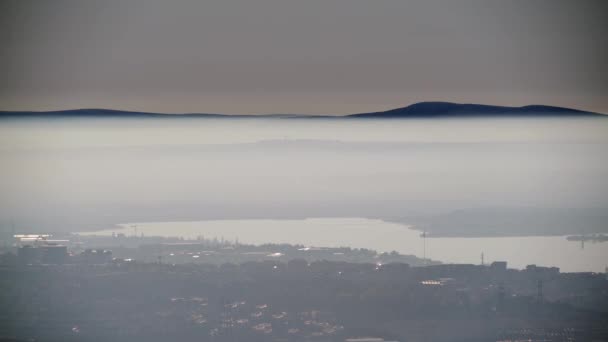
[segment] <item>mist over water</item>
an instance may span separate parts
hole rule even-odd
[[[407,217],[441,214],[458,209],[516,207],[552,208],[606,208],[608,202],[608,119],[505,119],[405,120],[302,119],[182,119],[126,119],[4,120],[0,124],[0,223],[5,230],[13,224],[20,231],[78,231],[105,228],[121,223],[242,219],[296,219],[312,217],[356,217],[403,221]],[[582,232],[587,222],[580,222]]]

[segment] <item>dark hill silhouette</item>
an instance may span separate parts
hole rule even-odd
[[[385,111],[353,114],[341,116],[279,114],[257,115],[236,115],[196,113],[174,114],[113,110],[109,109],[80,109],[53,111],[0,111],[0,118],[24,118],[28,117],[39,118],[49,118],[53,117],[72,118],[94,117],[103,118],[173,118],[177,117],[224,118],[276,117],[283,118],[414,118],[478,117],[508,117],[512,116],[523,117],[539,117],[596,116],[605,116],[602,114],[567,108],[541,105],[532,105],[520,107],[511,107],[476,104],[461,104],[446,102],[420,102],[409,106]]]
[[[105,117],[110,118],[156,118],[179,117],[187,116],[190,117],[243,117],[244,115],[203,114],[199,113],[173,114],[146,112],[128,111],[108,109],[84,108],[86,109],[59,110],[57,111],[0,111],[0,117],[38,117],[42,118],[51,117],[74,118],[87,117],[93,118],[97,117],[101,118]]]
[[[476,104],[461,104],[446,102],[421,102],[405,107],[386,111],[369,113],[354,114],[347,116],[353,118],[430,118],[451,117],[512,116],[596,116],[601,114],[574,109],[559,107],[539,105],[532,105],[520,107],[511,107]]]

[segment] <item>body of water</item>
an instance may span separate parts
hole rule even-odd
[[[283,119],[276,118],[216,119],[173,118],[157,119],[87,118],[57,119],[10,119],[0,121],[0,230],[24,232],[92,231],[124,222],[175,222],[142,224],[140,230],[147,234],[194,236],[199,235],[236,238],[252,243],[285,242],[324,246],[346,245],[422,255],[422,243],[417,233],[401,225],[372,220],[351,219],[293,220],[309,217],[356,217],[377,218],[392,222],[411,223],[411,218],[430,217],[464,209],[471,215],[445,216],[441,222],[443,235],[463,235],[476,224],[473,236],[520,235],[542,232],[548,235],[592,233],[604,230],[601,214],[608,205],[608,120],[603,118],[483,118],[427,120]],[[561,237],[517,238],[478,239],[442,238],[428,239],[428,257],[447,262],[479,263],[482,251],[488,260],[508,260],[514,268],[533,263],[558,266],[566,270],[605,270],[607,244],[587,244],[585,250]],[[557,228],[555,209],[565,214],[580,211],[561,208],[597,208],[587,217],[579,215]],[[532,213],[518,208],[553,208]],[[500,225],[492,226],[496,212],[500,212]],[[474,220],[484,216],[482,224]]]
[[[298,220],[223,220],[188,222],[131,223],[122,225],[125,229],[80,233],[92,235],[111,235],[114,231],[130,235],[134,233],[155,236],[194,238],[201,236],[208,238],[215,238],[252,244],[277,243],[302,244],[306,246],[325,247],[333,247],[346,246],[358,248],[368,248],[383,252],[397,251],[403,254],[412,254],[422,258],[426,242],[426,257],[446,263],[481,263],[481,253],[484,253],[485,262],[500,261],[508,261],[509,267],[521,269],[530,264],[559,267],[564,272],[586,271],[603,272],[608,265],[608,243],[586,243],[583,250],[580,242],[567,241],[564,236],[480,238],[427,238],[425,243],[419,232],[404,225],[372,219],[354,218],[313,218]]]

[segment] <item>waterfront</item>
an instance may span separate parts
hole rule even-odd
[[[568,241],[565,236],[503,237],[479,238],[426,238],[426,249],[419,232],[404,225],[371,219],[357,218],[311,218],[299,220],[219,220],[202,221],[130,223],[121,225],[123,229],[113,229],[79,234],[111,235],[112,233],[135,234],[149,236],[175,236],[187,238],[214,238],[253,244],[274,243],[302,244],[307,246],[368,248],[383,252],[397,251],[403,254],[411,254],[447,263],[481,263],[481,253],[484,253],[485,264],[495,261],[508,261],[510,267],[521,269],[530,264],[559,267],[562,272],[580,272],[585,271],[604,272],[608,258],[608,244],[600,243],[585,243],[583,249],[580,242]]]

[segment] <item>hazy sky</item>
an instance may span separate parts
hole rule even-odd
[[[40,110],[93,107],[172,112],[258,113],[347,113],[386,109],[426,100],[487,103],[504,105],[547,104],[574,107],[608,113],[608,2],[544,0],[490,1],[287,0],[153,1],[148,0],[60,1],[2,0],[0,4],[0,65],[2,76],[0,87],[0,110]]]

